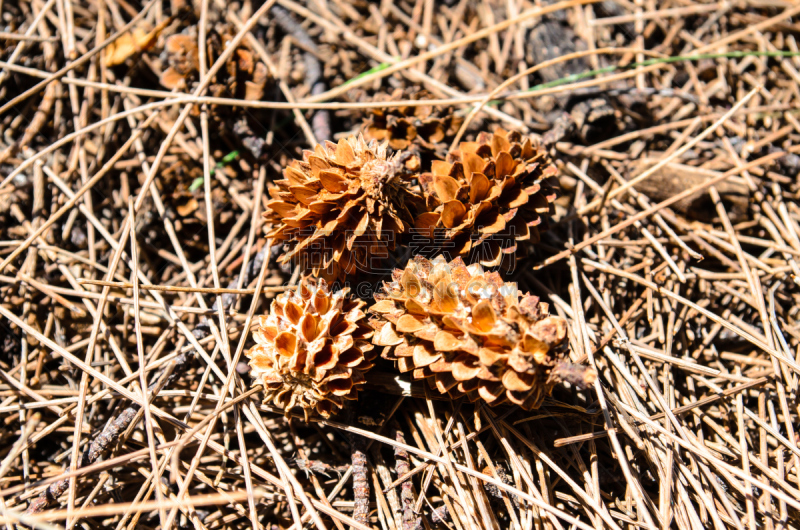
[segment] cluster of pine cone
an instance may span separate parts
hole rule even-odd
[[[295,406],[327,417],[343,408],[345,401],[355,399],[377,354],[373,346],[383,347],[381,357],[397,362],[400,371],[428,381],[439,392],[494,404],[509,402],[528,410],[538,407],[557,382],[590,383],[596,375],[590,369],[577,370],[566,362],[567,321],[548,314],[548,305],[483,267],[497,267],[516,257],[519,242],[538,243],[541,231],[546,230],[558,191],[557,168],[544,150],[517,132],[480,133],[474,142],[463,142],[444,157],[419,153],[432,145],[430,134],[401,141],[391,135],[403,131],[438,130],[435,140],[444,138],[445,127],[436,127],[438,118],[427,110],[422,120],[406,109],[397,117],[390,110],[376,114],[365,123],[362,134],[319,145],[288,165],[281,179],[270,186],[266,215],[269,240],[285,249],[278,261],[299,267],[304,274],[297,287],[273,300],[269,314],[259,318],[253,335],[257,344],[248,354],[255,383],[261,383],[273,404],[287,412]],[[428,238],[444,251],[432,259],[417,255],[385,282],[371,305],[331,286],[372,270],[398,246],[408,244],[411,239]]]

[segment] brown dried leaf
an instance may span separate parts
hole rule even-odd
[[[107,67],[111,67],[119,65],[136,53],[149,49],[154,43],[159,31],[147,32],[141,28],[136,28],[131,32],[124,33],[106,47],[104,53],[104,62]]]

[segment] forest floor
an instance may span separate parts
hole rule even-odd
[[[800,5],[790,0],[567,0],[558,2],[521,0],[254,0],[0,0],[0,447],[0,520],[5,528],[362,529],[415,529],[800,528],[800,201]],[[549,229],[536,244],[524,242],[504,278],[549,303],[550,311],[568,321],[569,357],[599,374],[590,389],[561,385],[535,410],[448,398],[379,359],[358,399],[333,418],[286,416],[263,398],[248,374],[249,323],[298,280],[300,270],[276,262],[283,249],[265,239],[266,187],[316,143],[361,133],[391,139],[390,148],[424,151],[423,164],[497,127],[529,136],[557,162],[561,188]],[[409,255],[400,247],[389,264],[402,268]],[[369,511],[365,521],[353,519],[359,503]]]

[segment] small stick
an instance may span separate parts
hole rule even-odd
[[[366,439],[360,436],[351,436],[351,449],[354,501],[354,505],[353,518],[360,524],[368,525],[370,489],[368,477],[366,450]]]
[[[402,509],[402,530],[413,530],[415,526],[415,516],[413,508],[414,501],[413,496],[413,484],[410,477],[401,483],[401,492],[400,496]],[[408,474],[410,470],[408,453],[402,446],[398,445],[394,450],[396,461],[396,472],[399,478]],[[405,444],[404,435],[398,424],[396,428],[395,438],[398,443]]]
[[[81,456],[77,468],[86,467],[94,463],[118,440],[120,435],[127,430],[138,413],[140,408],[138,404],[132,404],[124,409],[118,416],[108,423],[101,433],[95,438]],[[29,515],[39,513],[44,510],[67,490],[72,474],[52,484],[40,494],[37,498],[32,501],[25,513]],[[176,358],[173,362],[167,365],[158,380],[147,389],[149,394],[153,399],[165,385],[183,372],[174,373],[174,367],[184,368],[188,363],[189,356],[184,353]]]
[[[250,295],[255,294],[255,289],[217,288],[188,287],[182,286],[146,285],[140,284],[137,289],[152,291],[159,291],[185,293],[226,294],[231,294]],[[124,289],[133,289],[133,284],[126,282],[112,282],[103,280],[79,279],[78,282],[83,285],[93,285],[113,287]],[[287,289],[287,286],[280,286],[276,287],[263,287],[262,292],[281,292]]]
[[[305,75],[304,84],[311,87],[311,95],[315,96],[325,93],[327,89],[324,79],[322,66],[317,56],[319,52],[316,44],[304,29],[294,18],[290,12],[284,8],[276,5],[272,7],[270,11],[276,22],[285,31],[290,34],[300,43],[301,47],[307,50],[303,55],[305,64]],[[332,138],[329,110],[317,110],[312,117],[312,129],[317,142],[322,143]]]
[[[50,37],[32,36],[6,32],[0,32],[0,39],[7,40],[27,41],[32,42],[56,42],[59,40],[58,37]]]
[[[111,420],[80,457],[77,468],[79,469],[93,464],[118,440],[120,435],[128,429],[138,414],[140,408],[139,404],[131,404],[122,411],[118,416]],[[187,351],[180,354],[170,363],[166,365],[156,380],[147,390],[151,400],[157,396],[160,390],[180,377],[185,372],[194,356]],[[38,513],[46,509],[64,493],[69,485],[71,474],[65,478],[52,484],[31,503],[26,511],[28,515]],[[254,275],[264,256],[265,251],[263,249],[261,253],[257,254],[245,270],[246,281]],[[194,330],[195,337],[199,340],[210,334],[210,329],[207,321],[202,321]],[[233,296],[227,299],[223,298],[223,305],[226,310],[233,301]],[[232,280],[231,285],[236,285],[238,281],[238,276]]]

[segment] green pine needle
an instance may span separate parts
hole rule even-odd
[[[362,73],[351,79],[344,82],[342,85],[343,87],[371,74],[379,72],[391,66],[394,63],[384,62]]]
[[[221,168],[229,164],[235,160],[240,154],[238,150],[235,150],[222,157],[222,158],[214,167],[210,168],[210,175],[214,175],[217,168]],[[202,176],[194,179],[192,183],[189,188],[189,192],[193,192],[203,186],[204,182],[204,178]]]
[[[528,91],[532,92],[541,90],[570,83],[601,74],[610,73],[620,70],[628,70],[658,64],[668,64],[686,61],[697,61],[707,59],[730,58],[742,58],[752,56],[781,57],[782,58],[800,56],[800,52],[780,51],[734,51],[732,52],[713,54],[702,54],[649,59],[644,61],[623,66],[615,65],[571,75],[563,78],[529,88]]]

